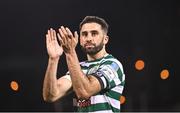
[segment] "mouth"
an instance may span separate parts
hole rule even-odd
[[[85,48],[91,48],[96,46],[93,44],[85,44]]]
[[[95,46],[92,45],[86,45],[85,48],[91,48]]]

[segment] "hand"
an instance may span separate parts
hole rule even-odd
[[[63,51],[62,46],[59,45],[57,39],[56,35],[56,31],[51,28],[52,29],[48,30],[48,33],[46,35],[46,44],[47,50],[49,57],[55,59],[60,57],[63,53]]]
[[[72,32],[69,30],[70,29],[66,27],[65,29],[62,25],[60,29],[59,27],[59,32],[58,36],[59,40],[62,45],[63,49],[65,53],[66,54],[71,52],[74,51],[78,42],[78,35],[76,31],[75,31],[73,36]]]

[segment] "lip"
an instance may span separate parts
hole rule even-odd
[[[94,45],[85,45],[86,48],[90,48],[95,46]]]
[[[84,45],[84,46],[88,48],[89,47],[94,47],[94,44],[88,43]]]
[[[94,47],[94,45],[92,44],[85,44],[86,49],[87,48]]]

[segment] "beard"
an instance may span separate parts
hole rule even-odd
[[[103,45],[103,41],[100,41],[102,42],[98,45],[90,43],[87,43],[83,46],[81,46],[82,51],[83,51],[87,54],[91,55],[95,55],[96,54],[103,49],[104,43]],[[88,46],[89,46],[90,44],[90,47],[85,47]]]

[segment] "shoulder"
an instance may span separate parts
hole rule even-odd
[[[81,67],[88,67],[90,65],[86,62],[88,61],[82,61],[79,63]]]
[[[101,66],[109,65],[114,68],[121,68],[119,69],[123,70],[123,66],[121,62],[116,58],[110,54],[104,58],[101,63]]]

